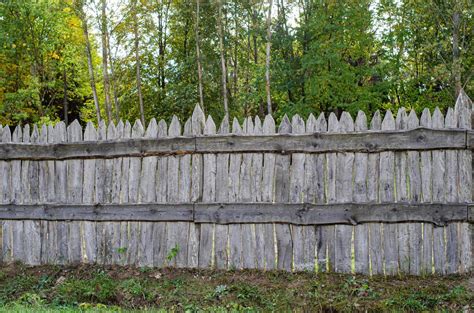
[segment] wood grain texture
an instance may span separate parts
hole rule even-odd
[[[449,149],[467,149],[466,131],[457,129],[442,129],[438,130],[419,128],[411,131],[397,131],[349,133],[342,134],[319,133],[298,135],[282,134],[267,136],[228,136],[164,138],[160,140],[140,138],[133,140],[123,140],[88,142],[80,142],[64,144],[32,144],[28,145],[0,142],[0,156],[2,160],[60,160],[75,159],[129,157],[141,157],[174,154],[199,153],[220,153],[269,152],[286,153],[293,152],[310,153],[333,152],[365,152],[369,153],[385,151]]]

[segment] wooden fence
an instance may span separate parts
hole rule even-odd
[[[471,101],[462,93],[453,109],[449,109],[444,117],[438,108],[432,113],[426,108],[419,119],[414,111],[399,110],[395,117],[388,110],[383,117],[377,111],[369,122],[364,113],[359,111],[354,122],[349,114],[310,117],[305,121],[297,115],[290,120],[285,116],[276,130],[275,120],[269,115],[262,122],[258,117],[245,119],[241,125],[235,118],[231,124],[224,118],[218,130],[212,118],[206,118],[198,106],[183,128],[175,116],[168,127],[166,122],[152,120],[146,129],[139,123],[100,124],[97,130],[90,122],[83,132],[77,120],[67,127],[63,124],[17,128],[0,127],[0,255],[3,262],[21,261],[30,264],[96,263],[162,267],[245,268],[349,272],[392,275],[396,274],[461,273],[471,270],[473,255],[472,158]]]

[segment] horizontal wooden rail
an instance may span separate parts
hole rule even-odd
[[[241,153],[245,152],[266,153],[289,153],[293,152],[310,153],[339,152],[370,152],[416,150],[461,149],[474,146],[474,133],[459,129],[438,129],[418,128],[413,130],[403,131],[376,131],[341,133],[316,133],[299,135],[291,134],[263,135],[259,136],[241,135],[221,135],[190,137],[180,137],[153,139],[131,139],[111,141],[90,141],[50,144],[8,143],[0,143],[0,160],[55,160],[78,159],[90,159],[94,158],[103,159],[119,157],[139,157],[161,155],[198,153]]]
[[[0,206],[0,220],[54,220],[121,221],[185,221],[199,223],[231,224],[236,223],[284,223],[300,225],[349,224],[355,225],[370,222],[426,222],[441,226],[454,221],[467,221],[474,222],[474,206],[470,204],[457,204],[385,203],[381,204],[373,203],[309,204],[271,203],[200,203],[168,204],[155,203],[151,204],[114,204],[92,205],[54,204],[22,205],[9,204]]]

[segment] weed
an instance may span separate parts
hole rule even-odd
[[[121,255],[125,254],[127,252],[127,248],[125,247],[121,247],[117,248],[117,253]]]
[[[180,250],[180,248],[178,244],[176,244],[168,253],[166,258],[169,264],[173,259],[175,259]]]
[[[227,285],[219,285],[215,287],[215,289],[206,297],[209,299],[221,299],[221,298],[229,293],[229,289]]]
[[[254,286],[244,285],[242,286],[238,286],[237,289],[237,297],[238,299],[247,301],[248,300],[260,302],[261,300],[261,296],[258,288]]]

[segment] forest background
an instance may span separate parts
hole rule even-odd
[[[421,111],[424,107],[444,109],[454,104],[457,95],[463,88],[470,97],[474,92],[473,74],[474,64],[474,7],[471,0],[177,0],[0,0],[0,124],[8,125],[79,120],[83,123],[103,119],[107,122],[140,119],[146,124],[152,117],[169,119],[174,114],[185,120],[198,103],[218,121],[226,114],[240,118],[271,113],[278,119],[285,115],[350,111],[364,110],[368,115],[377,110],[396,110],[400,107]]]

